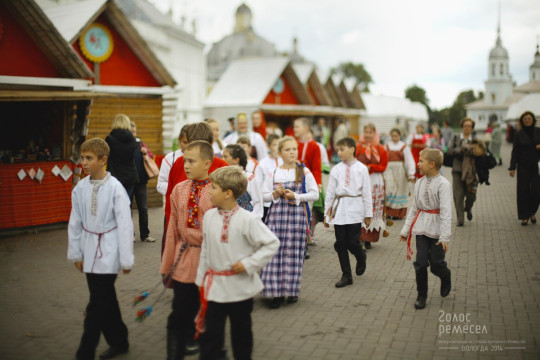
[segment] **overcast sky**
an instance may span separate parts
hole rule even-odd
[[[371,89],[372,93],[404,97],[404,89],[412,84],[417,84],[426,90],[432,108],[441,108],[451,105],[460,91],[469,89],[484,90],[484,82],[487,78],[487,62],[490,49],[495,45],[499,2],[494,0],[315,0],[249,0],[245,3],[251,8],[253,15],[253,26],[256,33],[275,44],[279,51],[291,50],[294,35],[298,38],[299,52],[325,71],[341,62],[350,61],[363,63],[374,79]],[[501,32],[503,45],[509,52],[511,73],[517,84],[527,82],[529,67],[533,62],[537,37],[540,33],[540,0],[502,0]],[[235,12],[242,0],[149,0],[163,10],[173,3],[175,18],[184,13],[190,25],[193,18],[197,20],[197,37],[209,46],[232,32]]]

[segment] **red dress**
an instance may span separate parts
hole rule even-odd
[[[367,151],[368,147],[360,143],[357,145],[356,158],[369,168],[373,205],[373,215],[370,226],[366,228],[363,223],[360,241],[377,242],[380,236],[380,232],[385,230],[385,195],[386,197],[383,174],[388,164],[388,155],[384,147],[379,144],[372,146],[378,153],[378,158],[373,152],[368,156]]]
[[[420,174],[418,164],[420,156],[420,152],[425,148],[427,147],[427,138],[428,140],[427,134],[414,134],[412,135],[411,152],[412,154],[415,162],[416,170],[415,177],[420,179],[423,175]],[[414,146],[416,145],[420,147],[418,147]]]
[[[322,184],[321,156],[320,149],[317,143],[313,139],[306,143],[297,140],[298,148],[298,160],[303,163],[312,173],[318,185]]]

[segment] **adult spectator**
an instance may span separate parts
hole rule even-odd
[[[119,180],[126,190],[129,198],[131,199],[134,191],[135,186],[139,181],[134,159],[135,150],[139,147],[131,131],[131,123],[129,117],[124,114],[117,114],[112,123],[112,130],[105,140],[110,148],[110,155],[107,164],[107,169],[115,178]]]
[[[514,177],[517,167],[517,197],[518,219],[522,221],[522,225],[527,226],[529,218],[531,223],[535,224],[537,220],[535,215],[538,209],[540,202],[540,178],[538,164],[540,157],[540,128],[536,128],[536,118],[532,112],[526,111],[520,117],[518,127],[520,130],[515,134],[511,156],[511,161],[509,169],[509,176]]]
[[[310,129],[310,120],[304,117],[294,119],[293,131],[298,144],[298,160],[303,163],[312,173],[319,187],[319,192],[321,189],[322,178],[321,167],[321,152],[317,143],[311,138]]]
[[[265,119],[263,115],[259,110],[255,110],[251,115],[251,119],[253,128],[254,131],[260,134],[263,138],[265,140],[267,136],[267,132],[266,127],[267,127]]]
[[[448,121],[445,120],[443,123],[443,126],[441,130],[441,133],[444,139],[446,144],[449,144],[453,134],[453,130],[449,125]]]
[[[250,155],[258,160],[260,160],[268,155],[268,150],[264,139],[259,133],[252,131],[252,127],[245,113],[239,113],[236,119],[234,126],[236,130],[223,139],[223,141],[226,145],[231,144],[237,144],[238,138],[244,136],[250,139],[254,152],[255,153]]]
[[[462,131],[459,135],[453,136],[448,147],[447,153],[453,157],[452,172],[453,195],[457,217],[457,226],[464,226],[464,212],[467,212],[467,218],[470,222],[473,217],[472,212],[472,208],[475,201],[478,183],[474,156],[473,151],[473,133],[475,122],[470,118],[467,117],[461,120],[460,124]]]
[[[139,233],[141,241],[154,242],[156,241],[153,237],[149,236],[150,232],[148,226],[148,203],[147,184],[149,178],[144,166],[144,156],[148,156],[153,160],[153,154],[139,137],[137,137],[137,128],[135,123],[131,120],[131,132],[139,146],[134,150],[134,160],[139,180],[135,185],[133,193],[136,201],[139,218]],[[130,200],[132,202],[131,197]]]

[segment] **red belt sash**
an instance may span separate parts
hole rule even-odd
[[[421,209],[417,209],[417,213],[413,221],[409,230],[409,235],[407,241],[407,260],[411,260],[411,256],[414,254],[411,248],[411,243],[412,231],[417,220],[420,214],[420,213],[425,212],[431,214],[438,214],[440,213],[440,209],[425,210]]]
[[[201,333],[203,333],[205,329],[205,317],[208,304],[208,295],[210,291],[213,281],[213,275],[222,276],[230,276],[238,274],[231,270],[217,271],[209,268],[205,274],[203,278],[202,286],[200,288],[200,308],[198,313],[195,319],[195,325],[196,329],[195,340],[199,337]]]
[[[118,228],[116,226],[106,231],[101,233],[97,233],[89,230],[82,226],[83,230],[87,232],[98,236],[98,243],[94,257],[94,261],[91,270],[92,273],[95,264],[96,258],[100,259],[101,258],[103,254],[101,248],[101,236]],[[99,257],[98,254],[98,250],[99,252]]]

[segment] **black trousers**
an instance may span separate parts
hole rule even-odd
[[[361,232],[362,227],[362,223],[355,223],[357,224],[334,225],[335,232],[335,236],[336,240],[334,246],[335,251],[339,253],[345,251],[349,250],[353,255],[356,255],[363,249],[359,240]]]
[[[423,296],[427,296],[427,268],[429,266],[432,273],[439,278],[443,278],[449,275],[449,270],[445,258],[445,254],[442,245],[434,245],[440,240],[421,235],[416,235],[416,260],[413,264],[415,269],[416,275],[418,293]]]
[[[134,189],[132,195],[134,195],[137,206],[138,213],[139,217],[139,228],[140,236],[141,240],[142,240],[148,237],[150,232],[148,226],[148,204],[147,183],[139,183],[134,185]],[[132,203],[132,196],[129,201]]]
[[[94,358],[96,349],[102,332],[109,346],[122,348],[129,347],[127,326],[123,323],[114,285],[117,275],[115,274],[93,274],[87,273],[86,275],[90,296],[90,300],[86,310],[86,314],[84,322],[84,329],[79,348],[76,355],[81,358]]]
[[[173,280],[173,287],[174,295],[172,305],[172,311],[168,318],[167,329],[173,331],[178,337],[178,349],[184,349],[186,343],[194,338],[195,332],[195,326],[194,321],[199,309],[199,291],[197,286],[193,283],[186,283],[178,282]]]
[[[336,240],[334,244],[334,248],[338,255],[342,269],[342,271],[346,276],[351,277],[352,273],[350,268],[350,264],[343,264],[343,256],[349,257],[348,256],[347,250],[356,257],[363,251],[362,246],[359,240],[363,223],[354,223],[356,224],[334,225],[335,235]]]
[[[208,305],[205,322],[205,331],[201,338],[201,347],[200,360],[217,360],[221,356],[224,345],[225,325],[227,316],[229,317],[231,329],[231,341],[235,360],[250,360],[253,348],[253,340],[251,314],[253,307],[253,299],[249,299],[243,301],[227,303],[208,302]]]

